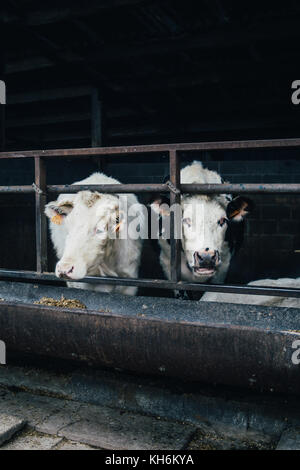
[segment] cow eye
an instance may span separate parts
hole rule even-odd
[[[226,222],[227,224],[227,220],[226,217],[222,217],[218,222],[218,225],[222,227],[223,227]]]

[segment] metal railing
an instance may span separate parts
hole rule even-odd
[[[197,151],[214,150],[300,147],[300,139],[283,139],[279,140],[264,140],[209,142],[186,144],[150,145],[75,149],[41,150],[21,152],[0,152],[0,159],[33,158],[35,162],[35,180],[32,186],[0,186],[0,193],[35,194],[36,242],[36,271],[28,271],[0,269],[0,277],[20,281],[25,279],[35,281],[41,280],[52,281],[57,279],[54,274],[46,272],[48,268],[47,251],[47,223],[44,211],[48,194],[74,193],[83,190],[96,190],[103,193],[155,193],[165,192],[170,194],[170,205],[179,204],[181,195],[185,193],[214,194],[235,193],[268,194],[272,193],[289,194],[300,194],[300,184],[180,184],[180,153]],[[58,157],[63,158],[67,157],[114,156],[140,154],[143,153],[155,153],[169,155],[170,181],[165,184],[126,184],[84,185],[47,185],[45,160]],[[140,279],[109,277],[86,277],[79,282],[100,283],[114,285],[160,288],[168,289],[208,291],[293,297],[300,297],[300,289],[233,285],[220,285],[193,283],[180,281],[181,241],[174,236],[175,224],[172,213],[170,231],[171,259],[171,280],[153,279]]]

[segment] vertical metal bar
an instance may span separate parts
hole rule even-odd
[[[46,217],[44,213],[47,197],[46,190],[47,192],[46,181],[46,167],[45,160],[39,157],[35,157],[35,177],[36,193],[35,197],[36,225],[36,264],[37,272],[41,273],[48,270],[47,249],[47,226]]]
[[[171,280],[175,282],[179,281],[181,277],[181,239],[175,239],[175,213],[171,210],[170,229],[171,258],[170,268],[171,272]],[[170,180],[173,186],[170,190],[170,206],[172,210],[175,204],[179,205],[181,200],[180,195],[180,158],[177,150],[172,150],[169,152],[170,172]],[[174,188],[179,191],[176,193],[174,192]]]
[[[2,5],[0,7],[0,80],[5,80],[5,57],[6,59],[5,49],[4,45],[6,41],[5,41],[4,18],[4,9]],[[5,109],[6,105],[0,103],[0,151],[5,151]]]

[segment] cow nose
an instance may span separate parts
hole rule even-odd
[[[65,264],[61,264],[63,265],[58,265],[57,270],[58,274],[60,278],[67,277],[69,277],[72,273],[74,270],[74,266]]]
[[[198,251],[194,253],[194,257],[195,267],[214,267],[218,263],[220,258],[218,250],[211,250],[206,248],[206,249],[202,251]]]

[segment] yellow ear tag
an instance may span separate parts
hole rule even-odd
[[[57,225],[61,225],[63,220],[63,216],[58,214],[54,216],[51,219],[52,222]]]

